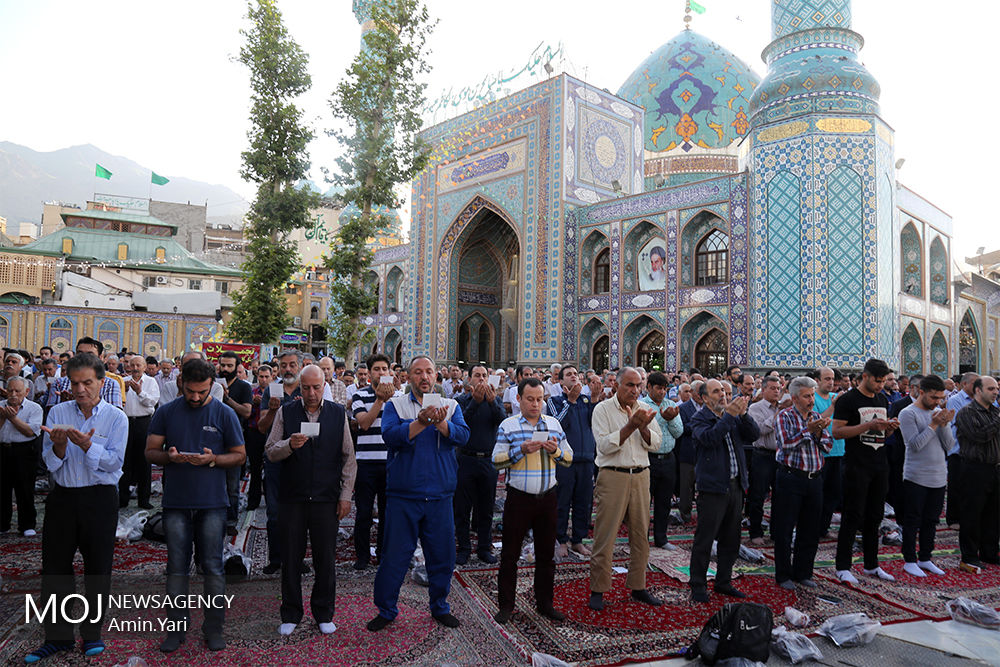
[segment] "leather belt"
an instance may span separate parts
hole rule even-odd
[[[817,478],[822,474],[822,470],[812,471],[812,472],[803,470],[782,464],[779,465],[782,469],[797,475],[811,480]]]
[[[631,468],[625,467],[608,466],[604,466],[600,469],[606,469],[629,474],[638,474],[648,469],[648,466],[635,467]]]
[[[485,458],[492,455],[490,453],[477,451],[464,449],[459,449],[458,452],[463,455],[472,457],[481,458]]]

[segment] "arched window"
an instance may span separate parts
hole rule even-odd
[[[385,312],[390,313],[399,312],[401,303],[400,292],[403,275],[402,271],[397,267],[393,267],[389,272],[387,277],[386,284],[387,291],[386,296]]]
[[[465,320],[460,324],[458,340],[458,359],[464,361],[468,361],[469,355],[469,350],[471,335],[469,321]]]
[[[314,305],[310,309],[310,320],[319,320],[319,307]]]
[[[638,365],[647,371],[658,370],[663,370],[664,360],[665,339],[663,333],[659,331],[652,331],[643,338],[638,345],[636,357]]]
[[[593,281],[593,294],[601,294],[610,292],[610,281],[611,272],[610,263],[610,249],[605,247],[597,256],[594,262]]]
[[[491,331],[489,325],[484,321],[480,326],[478,336],[478,356],[477,360],[481,362],[488,362],[492,360],[492,350]]]
[[[609,368],[609,339],[608,335],[601,335],[595,342],[593,346],[591,361],[591,366],[596,372],[601,372]]]
[[[940,236],[934,239],[930,246],[929,258],[930,294],[931,301],[940,305],[947,306],[949,302],[947,281],[948,277],[947,252]]]
[[[701,240],[696,248],[695,258],[696,262],[695,281],[696,285],[710,285],[728,282],[728,236],[719,229],[714,229]]]
[[[6,346],[8,342],[9,332],[9,323],[7,319],[3,317],[0,317],[0,346]]]
[[[100,324],[98,328],[97,335],[98,340],[102,342],[107,350],[115,351],[119,349],[120,339],[120,328],[117,323],[110,321],[105,321]]]
[[[150,334],[161,334],[163,333],[162,329],[159,325],[155,324],[149,324],[144,328],[143,332]]]
[[[920,236],[912,222],[904,227],[900,235],[901,268],[902,268],[901,282],[904,293],[917,298],[923,298],[923,253]]]
[[[73,343],[73,324],[65,318],[57,318],[50,323],[48,329],[49,336],[48,345],[53,348],[56,354],[70,350]]]
[[[695,348],[695,361],[696,365],[706,377],[710,377],[721,374],[725,371],[728,361],[728,353],[727,336],[717,328],[713,328],[700,339]]]

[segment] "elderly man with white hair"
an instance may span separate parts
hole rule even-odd
[[[832,449],[832,436],[825,428],[830,424],[830,417],[824,417],[814,409],[817,383],[807,376],[793,378],[788,387],[793,405],[778,413],[775,419],[775,430],[777,470],[773,495],[772,536],[775,542],[775,574],[778,586],[793,591],[796,583],[811,589],[817,586],[812,578],[813,566],[820,536],[821,518],[823,502],[823,483],[822,472],[824,455]],[[792,555],[792,537],[795,532],[794,561]]]
[[[25,397],[29,386],[26,379],[16,376],[7,380],[7,399],[0,401],[0,532],[7,532],[11,526],[13,511],[11,500],[12,492],[16,499],[18,510],[18,530],[26,537],[35,536],[36,514],[34,503],[34,485],[37,456],[33,444],[40,432],[43,414],[41,406]]]
[[[563,366],[557,362],[550,365],[549,371],[551,376],[549,380],[543,382],[543,388],[546,396],[550,398],[563,395],[563,389],[560,380],[560,372]]]

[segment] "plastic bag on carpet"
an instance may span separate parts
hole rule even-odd
[[[715,663],[717,665],[727,667],[765,667],[765,663],[764,663],[741,657],[731,657],[733,658],[728,658]]]
[[[958,597],[946,603],[945,607],[953,619],[959,622],[995,630],[1000,630],[1000,613],[991,608],[964,597]]]
[[[411,580],[415,583],[424,586],[429,586],[429,580],[425,565],[422,564],[415,567],[411,570]]]
[[[550,655],[538,652],[534,652],[531,657],[532,667],[570,667],[569,664]]]
[[[759,563],[764,561],[764,555],[760,550],[754,549],[741,544],[739,550],[738,558],[753,563]]]
[[[141,510],[130,516],[118,519],[118,523],[116,531],[116,539],[121,540],[126,540],[133,542],[142,539],[143,533],[143,528],[149,516],[149,511]]]
[[[790,606],[786,606],[784,609],[784,615],[786,619],[792,627],[804,627],[808,625],[810,620],[809,615]]]
[[[117,664],[113,667],[148,667],[148,663],[142,658],[138,656],[133,656],[128,658],[127,662]]]
[[[251,559],[244,554],[243,551],[227,541],[224,544],[223,558],[225,574],[246,577],[249,573],[251,565]]]
[[[850,647],[867,645],[874,639],[881,627],[881,623],[872,619],[865,613],[860,612],[831,617],[822,624],[817,632],[829,638],[839,647]]]
[[[810,659],[819,661],[823,660],[823,655],[813,642],[803,634],[789,631],[783,626],[778,626],[772,633],[771,651],[794,664],[802,662]]]

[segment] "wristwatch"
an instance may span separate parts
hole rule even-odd
[[[213,460],[208,464],[210,468],[212,468],[216,467],[216,461],[214,457]]]

